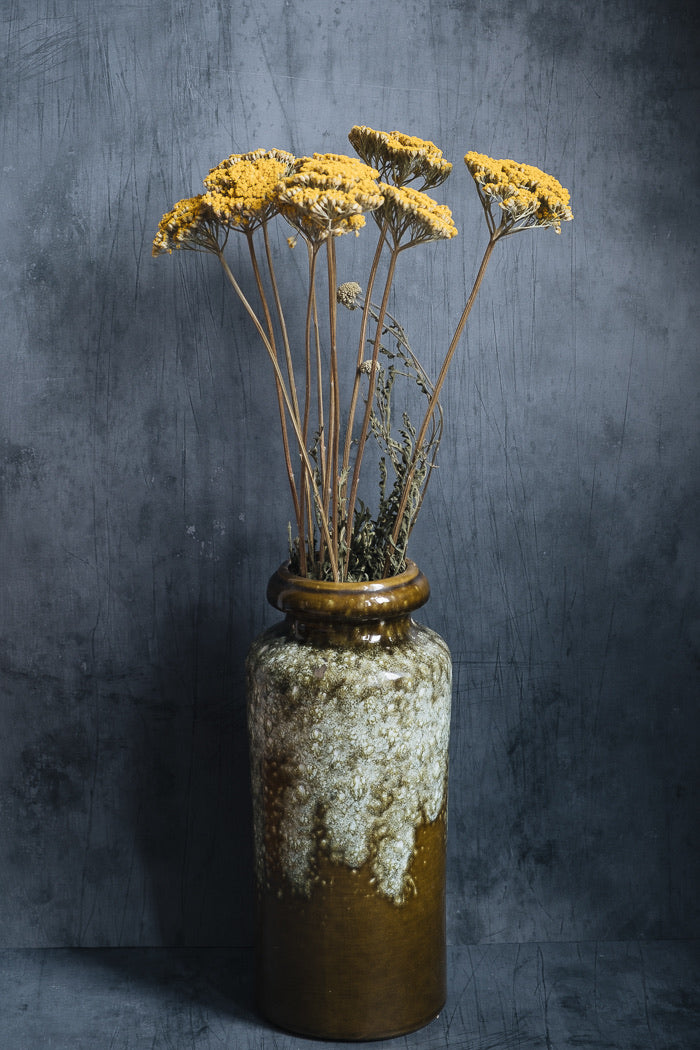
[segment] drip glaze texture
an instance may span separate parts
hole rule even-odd
[[[407,877],[419,825],[432,823],[445,805],[451,692],[451,662],[446,643],[434,632],[413,622],[405,607],[425,601],[427,585],[416,567],[381,585],[331,585],[299,580],[301,597],[289,598],[296,579],[281,569],[271,583],[269,592],[278,606],[296,606],[285,622],[264,633],[250,648],[247,664],[248,710],[253,776],[256,875],[261,886],[281,877],[290,890],[308,897],[316,875],[316,851],[354,870],[369,862],[377,892],[400,904],[412,890]],[[348,606],[343,610],[337,591],[350,591]]]
[[[256,863],[258,879],[268,883],[268,848],[271,839],[263,824],[265,812],[279,814],[273,858],[291,890],[308,896],[312,886],[316,845],[335,862],[356,869],[369,861],[378,892],[399,903],[412,888],[405,882],[419,825],[436,820],[445,801],[450,699],[449,655],[444,642],[431,630],[413,624],[406,636],[387,647],[377,644],[362,647],[318,646],[299,642],[274,628],[258,641],[250,659],[250,724],[253,766],[268,774],[257,781],[258,796],[255,800]],[[319,826],[326,834],[317,840]]]

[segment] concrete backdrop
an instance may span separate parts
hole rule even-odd
[[[230,153],[260,146],[350,153],[345,135],[353,123],[409,131],[439,143],[456,170],[436,195],[451,206],[461,237],[414,253],[392,304],[424,358],[434,366],[458,316],[484,246],[484,220],[461,157],[469,149],[525,160],[553,172],[571,190],[575,219],[559,237],[543,230],[499,245],[444,398],[448,423],[440,463],[411,552],[432,579],[433,597],[421,618],[446,636],[455,658],[448,915],[451,942],[698,937],[698,605],[698,18],[686,4],[619,0],[582,5],[536,0],[339,1],[6,0],[0,7],[2,70],[0,489],[0,937],[2,946],[248,944],[251,936],[251,861],[242,661],[249,640],[276,616],[263,599],[267,577],[284,557],[289,506],[281,467],[269,371],[244,315],[231,299],[213,260],[190,255],[152,260],[149,247],[160,216],[179,198],[198,192],[207,169]],[[361,242],[337,246],[348,279]]]

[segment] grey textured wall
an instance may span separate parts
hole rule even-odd
[[[0,9],[2,62],[0,493],[0,932],[3,945],[247,944],[250,937],[250,830],[241,663],[249,640],[275,616],[264,602],[265,580],[285,555],[287,504],[266,364],[210,258],[151,259],[149,246],[160,216],[177,199],[199,191],[204,173],[227,154],[259,146],[349,152],[346,133],[354,123],[412,132],[438,142],[456,169],[439,196],[451,205],[461,237],[416,254],[394,303],[416,346],[433,363],[455,322],[484,244],[484,220],[461,158],[468,148],[529,161],[556,174],[571,191],[576,220],[558,237],[542,231],[499,245],[444,399],[448,422],[439,469],[412,550],[434,585],[423,619],[445,635],[455,655],[456,687],[452,758],[449,929],[452,942],[700,936],[698,909],[698,348],[697,344],[698,20],[685,5],[623,0],[585,4],[483,0],[298,2],[5,0]],[[342,266],[360,248],[338,244]]]

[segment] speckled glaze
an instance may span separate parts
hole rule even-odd
[[[246,661],[258,900],[258,986],[263,1012],[282,1028],[322,1038],[368,1039],[400,1034],[422,1026],[438,1014],[445,997],[444,882],[448,745],[451,692],[451,660],[446,644],[436,633],[415,623],[410,615],[430,596],[427,580],[413,563],[400,576],[367,584],[336,584],[300,579],[283,567],[271,578],[267,597],[287,618],[254,641]]]

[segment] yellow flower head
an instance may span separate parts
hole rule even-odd
[[[203,194],[177,202],[171,211],[165,214],[159,223],[158,230],[153,242],[152,254],[156,256],[176,250],[215,250],[218,246],[218,222]]]
[[[390,132],[377,131],[365,126],[354,126],[348,136],[351,143],[358,154],[365,162],[378,168],[381,178],[390,180],[393,184],[400,186],[418,179],[423,180],[422,189],[434,188],[446,180],[452,169],[452,164],[443,159],[442,151],[431,142],[396,131]]]
[[[384,196],[384,206],[378,216],[386,220],[397,244],[407,236],[409,241],[403,246],[443,239],[449,239],[457,235],[458,231],[453,221],[449,207],[439,204],[426,194],[409,187],[400,187],[379,183]]]
[[[292,172],[280,181],[276,189],[280,210],[288,221],[314,243],[350,232],[357,232],[365,224],[364,213],[382,206],[383,198],[376,181],[378,172],[354,158],[333,154],[315,154],[311,157],[299,158],[295,163]]]
[[[281,178],[290,171],[294,162],[294,155],[275,149],[269,151],[258,149],[245,154],[233,154],[211,170],[204,182],[207,189],[206,199],[220,223],[226,227],[251,232],[279,211],[275,189]]]
[[[495,160],[485,155],[469,151],[465,156],[465,162],[476,184],[482,202],[489,215],[491,205],[496,204],[505,214],[505,222],[509,230],[536,227],[552,227],[556,233],[561,233],[561,222],[573,220],[569,193],[554,177],[533,166],[518,163],[512,160]]]

